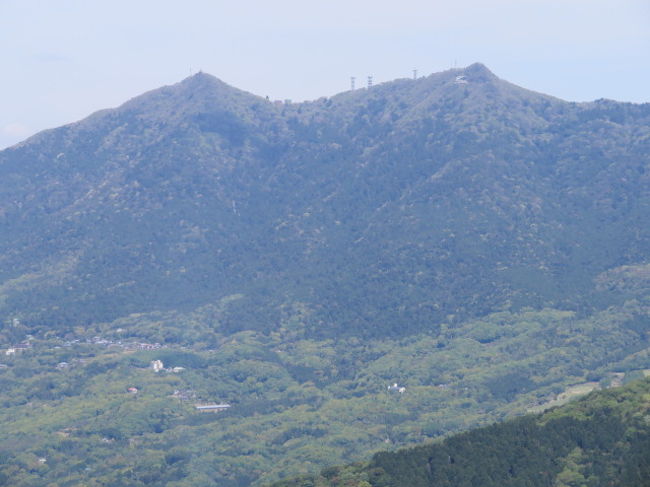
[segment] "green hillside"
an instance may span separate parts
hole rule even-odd
[[[594,278],[620,266],[648,263],[650,106],[604,101],[577,104],[534,93],[502,81],[481,64],[416,80],[401,80],[304,103],[274,103],[229,86],[205,73],[145,94],[116,109],[101,111],[82,121],[42,133],[0,154],[0,314],[29,323],[33,330],[63,330],[143,312],[190,311],[234,294],[243,295],[220,322],[221,332],[277,329],[286,308],[306,308],[310,337],[330,338],[344,333],[369,338],[437,331],[440,323],[467,319],[504,309],[555,307],[582,313],[620,303],[615,294],[594,292]],[[462,73],[467,83],[455,82]]]
[[[320,475],[278,482],[273,487],[366,487],[371,486],[394,487],[465,486],[469,487],[538,486],[570,487],[595,486],[641,487],[650,485],[650,380],[636,381],[620,389],[594,393],[582,400],[537,416],[531,415],[463,433],[435,443],[392,453],[377,453],[368,463],[324,469]]]
[[[371,455],[441,439],[462,431],[559,405],[591,390],[615,387],[644,375],[650,368],[650,106],[615,102],[571,103],[516,87],[477,64],[415,80],[400,80],[305,103],[276,103],[231,87],[203,72],[70,125],[46,131],[0,153],[0,441],[0,486],[250,486],[317,472],[326,466],[395,457]],[[592,453],[569,450],[553,465],[579,464]],[[219,413],[201,413],[195,406],[223,402],[232,407]],[[387,466],[382,477],[368,482],[395,482]],[[151,369],[158,359],[166,370]]]
[[[558,310],[502,312],[452,326],[443,324],[440,335],[418,334],[398,339],[312,339],[297,309],[283,321],[277,332],[268,334],[250,331],[219,335],[211,326],[224,310],[210,307],[185,316],[179,313],[138,315],[62,337],[52,332],[45,337],[27,340],[28,348],[2,357],[0,368],[0,479],[18,487],[65,485],[186,486],[256,486],[289,476],[317,473],[325,466],[367,459],[375,452],[413,445],[558,404],[589,390],[614,386],[642,376],[650,368],[649,303],[646,298],[584,318]],[[222,413],[199,413],[194,405],[223,402],[233,407]],[[155,373],[149,364],[160,359],[167,370]],[[24,335],[24,325],[13,323],[11,330]],[[194,339],[181,345],[175,343],[180,335]],[[396,382],[403,391],[388,389]],[[11,343],[6,335],[1,336],[2,343]]]

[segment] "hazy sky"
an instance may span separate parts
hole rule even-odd
[[[400,0],[396,1],[338,0],[209,1],[199,0],[0,0],[0,52],[3,65],[0,80],[0,149],[14,143],[38,131],[77,120],[101,108],[116,106],[142,92],[179,81],[200,69],[242,89],[275,99],[309,100],[349,89],[349,76],[356,76],[359,87],[371,73],[376,83],[410,75],[415,67],[420,75],[481,61],[500,77],[520,85],[569,100],[582,101],[603,98],[640,102],[650,102],[650,0]]]

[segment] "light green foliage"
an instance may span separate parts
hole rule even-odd
[[[590,487],[594,486],[645,487],[650,479],[650,422],[646,421],[650,408],[649,394],[650,380],[635,382],[617,389],[595,392],[580,400],[541,415],[528,415],[453,436],[421,446],[376,454],[367,462],[323,469],[320,474],[279,481],[273,487],[296,487],[308,485],[322,487],[358,486],[367,484],[377,487],[453,487],[474,486],[489,487],[518,486]]]
[[[587,466],[583,464],[585,457],[581,448],[577,447],[566,457],[563,470],[556,476],[554,487],[588,487],[590,479],[586,478],[584,474]]]
[[[164,482],[199,486],[205,477],[216,484],[227,480],[236,484],[261,483],[289,475],[314,473],[324,466],[367,457],[374,452],[414,444],[514,415],[544,404],[568,386],[585,381],[588,374],[606,377],[632,363],[642,369],[649,368],[647,336],[629,327],[630,317],[648,313],[640,304],[629,304],[584,318],[559,310],[499,312],[478,320],[442,326],[440,335],[421,334],[399,339],[341,340],[307,338],[298,315],[293,315],[275,332],[267,334],[250,331],[226,335],[212,331],[210,322],[197,319],[201,311],[184,315],[176,313],[132,316],[127,334],[122,320],[88,329],[80,342],[63,344],[61,338],[35,338],[32,349],[6,358],[7,367],[0,370],[1,423],[10,426],[2,431],[0,450],[8,455],[3,472],[19,472],[17,486],[77,479],[100,478],[130,484]],[[155,342],[161,323],[173,321],[187,333],[184,343],[155,350],[129,351],[122,345],[84,343],[85,339],[100,335],[108,340]],[[192,404],[200,402],[229,402],[232,410],[217,414],[197,414]],[[148,363],[160,358],[166,367],[185,367],[181,372],[153,372]],[[49,458],[34,470],[27,455]],[[211,332],[215,348],[206,348],[201,338]],[[172,396],[175,391],[190,391],[189,401]],[[402,393],[387,390],[394,382],[407,389]],[[127,393],[128,387],[138,387],[138,394]],[[63,360],[70,365],[56,368]]]

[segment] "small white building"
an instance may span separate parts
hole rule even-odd
[[[160,360],[155,360],[151,362],[151,366],[154,371],[154,372],[158,372],[164,369],[164,366],[162,361]]]
[[[199,411],[200,412],[219,412],[227,410],[232,406],[228,404],[218,404],[198,405],[199,404],[195,405],[195,409]]]

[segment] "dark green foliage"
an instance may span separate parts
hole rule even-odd
[[[390,485],[427,486],[493,486],[524,485],[528,482],[536,481],[536,485],[547,485],[555,478],[562,468],[560,460],[576,447],[593,452],[595,456],[611,451],[622,438],[625,429],[619,418],[611,418],[605,411],[590,418],[589,422],[563,417],[540,426],[535,417],[528,417],[453,437],[442,444],[393,454],[378,454],[372,459],[371,466],[382,468],[391,478]],[[612,458],[600,459],[612,463]],[[591,467],[597,471],[600,465]]]
[[[366,486],[383,487],[439,487],[572,486],[583,485],[596,486],[641,487],[650,485],[650,425],[647,420],[650,409],[650,381],[644,381],[619,391],[610,391],[593,394],[578,402],[539,416],[527,416],[454,436],[444,441],[397,452],[376,454],[368,464],[345,467],[333,467],[323,470],[319,476],[301,480],[277,482],[274,487],[287,487],[297,485],[311,485],[318,487]]]
[[[602,102],[575,104],[532,93],[499,80],[480,64],[465,69],[469,84],[457,86],[453,70],[416,81],[403,80],[318,101],[278,106],[200,74],[69,126],[45,132],[0,154],[0,347],[28,341],[34,348],[4,357],[0,375],[0,481],[20,487],[67,485],[161,486],[257,484],[394,449],[557,404],[599,386],[585,382],[587,376],[607,387],[638,378],[650,367],[648,292],[650,106]],[[603,414],[590,434],[590,418],[577,415],[541,422],[528,419],[455,438],[432,450],[377,456],[372,466],[339,467],[292,483],[390,487],[401,474],[414,486],[434,477],[442,482],[515,485],[533,464],[543,479],[594,484],[590,477],[644,479],[648,458],[625,445],[647,446],[645,429]],[[198,414],[193,403],[226,401],[234,407],[220,414]],[[489,446],[493,433],[500,448],[525,452],[520,458],[476,454]],[[527,438],[557,432],[558,442],[532,444]],[[151,360],[186,370],[152,372]],[[404,394],[386,389],[395,381],[407,388]],[[608,451],[602,462],[592,455],[601,447]],[[554,451],[537,459],[536,446]],[[470,463],[472,455],[497,469]]]
[[[493,378],[486,382],[486,385],[492,395],[500,400],[509,401],[513,399],[516,395],[527,391],[531,389],[536,385],[531,381],[526,373],[521,371],[515,371]]]
[[[100,112],[79,123],[45,132],[0,154],[0,313],[28,321],[30,329],[65,331],[142,312],[192,309],[237,294],[241,297],[220,310],[212,332],[231,333],[247,329],[270,331],[278,327],[284,308],[300,302],[308,312],[305,317],[311,337],[328,338],[342,334],[367,338],[438,332],[439,324],[508,308],[553,306],[585,313],[623,302],[632,290],[615,287],[593,291],[593,280],[605,272],[645,263],[648,255],[650,106],[602,101],[583,104],[568,103],[509,85],[478,64],[464,69],[468,85],[454,84],[457,72],[449,71],[415,81],[402,80],[313,102],[276,105],[200,74],[134,99],[118,109]],[[170,344],[184,343],[187,330],[169,325],[159,330],[158,342]],[[209,330],[203,334],[206,345],[216,346]],[[477,336],[487,344],[497,335]],[[630,327],[645,326],[631,318]]]

